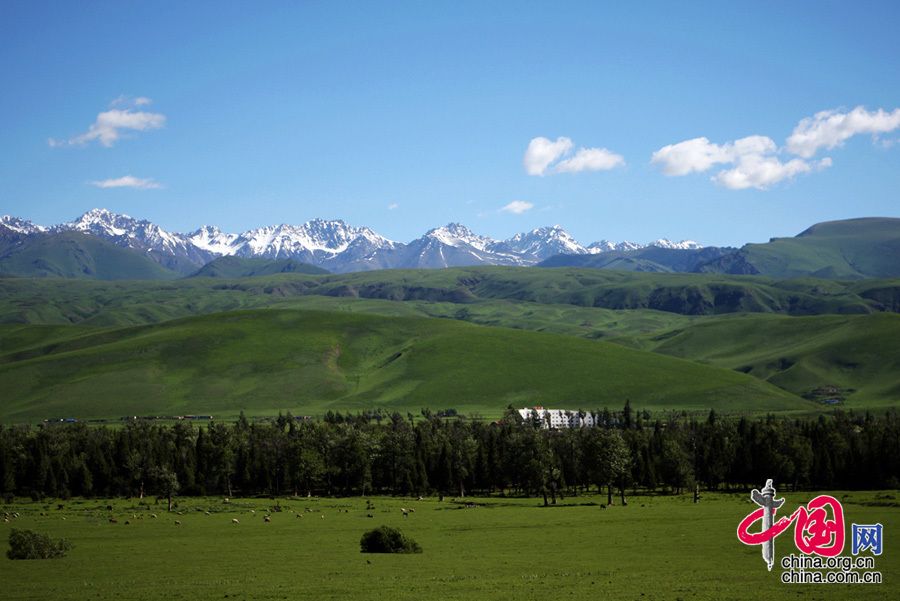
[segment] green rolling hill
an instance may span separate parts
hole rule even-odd
[[[450,320],[390,317],[364,314],[286,310],[260,310],[223,313],[177,320],[156,325],[106,329],[41,326],[38,332],[27,331],[35,326],[4,326],[0,371],[0,421],[19,421],[58,416],[109,417],[137,414],[209,413],[229,417],[243,409],[255,415],[285,410],[306,414],[379,407],[416,412],[423,407],[454,407],[461,411],[497,415],[508,405],[542,404],[574,408],[620,407],[627,398],[637,407],[655,409],[671,408],[704,410],[713,407],[726,413],[815,409],[816,405],[748,375],[667,356],[569,336],[478,326]]]
[[[122,248],[96,237],[76,232],[66,232],[51,235],[26,237],[22,243],[5,249],[0,259],[0,274],[28,277],[48,277],[107,280],[156,280],[177,278],[179,274],[161,266],[150,258],[134,250]]]
[[[778,315],[755,314],[703,318],[683,327],[644,337],[644,348],[750,374],[800,396],[822,400],[833,398],[843,399],[848,406],[898,406],[900,397],[900,314],[844,315],[793,317]]]
[[[118,416],[117,402],[126,413],[145,413],[152,408],[179,413],[213,412],[214,379],[227,383],[226,412],[242,405],[255,412],[305,408],[312,412],[379,405],[413,409],[443,405],[493,414],[497,398],[526,402],[529,390],[537,391],[532,400],[617,405],[630,388],[575,388],[569,381],[545,394],[537,388],[520,388],[514,376],[483,388],[490,397],[450,392],[443,398],[436,387],[439,364],[457,365],[466,348],[489,347],[488,338],[508,346],[538,344],[528,337],[556,348],[521,363],[520,373],[542,373],[534,365],[611,346],[597,341],[612,341],[645,369],[665,354],[716,368],[712,373],[754,378],[770,391],[779,386],[786,396],[765,406],[765,410],[796,410],[799,396],[822,400],[833,395],[843,398],[847,407],[896,406],[899,367],[896,346],[900,280],[837,281],[808,278],[787,280],[714,274],[648,274],[572,268],[548,269],[488,267],[455,269],[312,275],[291,273],[239,278],[189,278],[166,282],[74,280],[55,278],[0,278],[0,325],[0,351],[7,379],[0,378],[0,389],[13,390],[23,406],[0,410],[1,416],[46,417],[60,400],[91,408],[95,395],[105,416]],[[271,338],[274,349],[293,336],[317,341],[319,332],[310,325],[279,331],[270,316],[296,314],[388,324],[371,362],[399,351],[410,339],[420,344],[451,332],[473,338],[459,345],[436,343],[432,367],[417,362],[404,372],[366,369],[362,353],[347,351],[336,372],[311,371],[296,380],[271,365],[257,370],[226,369],[228,361],[200,364],[190,372],[191,359],[181,349],[216,348],[217,343],[243,337],[253,343],[229,353],[254,365],[268,361],[260,336]],[[699,408],[710,398],[677,392],[664,400],[640,389],[630,397],[637,404]],[[722,405],[723,411],[757,406],[751,395],[740,393]],[[255,324],[240,336],[228,326],[237,310],[251,310],[241,323]],[[96,372],[86,356],[97,356],[123,376]],[[566,380],[587,380],[586,371],[567,372]],[[278,382],[289,383],[285,399],[272,389]],[[171,340],[171,344],[140,346],[152,340]],[[809,402],[812,411],[826,406]],[[162,359],[179,358],[172,366]]]
[[[900,218],[861,218],[816,224],[793,238],[776,238],[765,244],[747,244],[735,254],[723,257],[704,266],[700,270],[732,273],[757,274],[780,278],[786,278],[807,276],[838,279],[883,278],[900,277]]]
[[[118,325],[138,324],[219,311],[269,306],[308,296],[451,304],[464,306],[487,301],[498,301],[620,310],[645,309],[683,315],[705,315],[741,312],[773,312],[797,315],[836,313],[853,314],[900,310],[900,280],[870,280],[855,282],[810,279],[788,280],[714,274],[655,274],[567,268],[550,269],[483,267],[440,270],[387,271],[332,275],[283,274],[239,279],[189,278],[171,282],[113,282],[19,278],[0,278],[0,322]]]
[[[246,258],[230,256],[225,256],[212,260],[188,277],[206,277],[235,279],[237,278],[254,277],[284,273],[294,273],[320,275],[329,273],[328,270],[291,259]]]

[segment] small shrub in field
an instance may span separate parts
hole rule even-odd
[[[364,533],[360,542],[361,552],[366,553],[421,553],[422,549],[416,542],[403,535],[399,530],[386,526],[382,526]]]
[[[65,539],[53,540],[47,535],[28,530],[11,529],[9,537],[10,548],[7,552],[7,557],[12,560],[19,559],[50,559],[63,557],[73,546]]]

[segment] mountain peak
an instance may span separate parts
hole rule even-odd
[[[470,246],[480,251],[484,250],[495,241],[491,239],[474,233],[467,227],[457,222],[452,222],[445,225],[428,231],[423,237],[433,239],[442,244],[453,247],[466,246]]]
[[[661,238],[649,243],[647,246],[651,246],[668,249],[685,250],[694,250],[703,248],[703,246],[692,240],[682,240],[678,242],[675,242],[665,238]]]
[[[3,215],[0,219],[0,224],[10,230],[23,234],[29,234],[47,231],[48,228],[35,224],[29,220],[22,219],[11,215]]]
[[[557,254],[584,254],[587,250],[579,243],[560,225],[540,227],[527,232],[517,234],[502,243],[509,251],[516,253],[523,253],[537,261],[541,260]]]

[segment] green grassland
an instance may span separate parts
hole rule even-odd
[[[105,417],[152,413],[207,413],[232,415],[242,408],[265,414],[282,410],[314,414],[330,409],[451,407],[493,416],[511,403],[572,404],[576,407],[620,407],[626,397],[638,406],[734,411],[803,410],[797,398],[823,387],[838,386],[847,407],[896,406],[898,390],[897,314],[871,312],[897,309],[900,287],[895,280],[848,282],[810,279],[788,280],[696,274],[643,274],[571,269],[476,268],[326,275],[287,274],[239,279],[197,278],[164,282],[0,278],[0,328],[0,382],[6,383],[0,417],[28,420],[69,415]],[[311,331],[309,322],[284,332],[267,312],[330,312],[331,332]],[[658,367],[660,353],[718,368],[706,373],[711,385],[685,384],[696,376],[688,362]],[[393,325],[370,329],[364,346],[354,347],[351,320],[365,318]],[[607,360],[611,348],[598,340],[636,349],[626,362],[642,365],[643,373]],[[725,379],[743,376],[738,370],[766,383],[763,390],[728,391]],[[703,306],[714,312],[751,304],[756,313],[684,314],[675,310]],[[253,309],[241,332],[219,313]],[[442,322],[462,322],[492,327],[478,333]],[[661,369],[683,384],[670,389],[671,378],[644,377]],[[784,314],[815,310],[825,314],[807,317]],[[509,329],[561,335],[542,338]],[[534,351],[525,355],[508,352],[523,345]],[[336,348],[341,353],[333,362],[324,358]],[[294,357],[302,357],[306,368],[296,370]],[[475,379],[458,375],[475,368]],[[810,402],[805,410],[828,408]],[[773,397],[773,385],[787,391]],[[663,386],[654,395],[646,386]],[[398,352],[401,359],[383,363]],[[554,369],[564,359],[565,371]]]
[[[896,259],[900,250],[900,218],[862,218],[816,224],[794,238],[778,238],[764,244],[747,244],[740,251],[748,263],[752,264],[760,273],[775,277],[800,277],[808,275],[830,278],[896,277],[900,274],[900,265]]]
[[[836,313],[857,314],[900,309],[900,280],[870,280],[855,282],[807,279],[779,280],[758,277],[709,274],[651,274],[568,268],[550,269],[485,267],[438,270],[394,270],[336,275],[281,274],[232,280],[217,278],[192,278],[166,282],[138,281],[83,281],[58,279],[0,278],[0,322],[114,325],[133,325],[205,313],[266,306],[309,295],[399,301],[445,302],[465,305],[476,302],[497,300],[611,309],[648,309],[683,315],[705,315],[738,312],[773,312],[797,315]]]
[[[139,505],[137,500],[71,500],[63,505],[19,502],[2,508],[21,516],[0,525],[0,540],[4,549],[10,528],[25,528],[69,539],[75,546],[64,559],[40,561],[12,561],[0,556],[4,600],[162,599],[408,599],[412,600],[683,599],[888,599],[900,596],[900,557],[896,553],[900,520],[897,492],[830,492],[843,502],[848,531],[844,555],[849,555],[849,523],[883,523],[885,553],[874,560],[883,577],[882,585],[782,585],[780,565],[768,573],[758,548],[741,545],[735,534],[738,522],[753,509],[747,494],[705,494],[700,504],[692,504],[688,496],[636,496],[627,506],[599,507],[605,497],[569,497],[546,509],[535,499],[465,499],[478,507],[468,508],[456,500],[373,498],[374,510],[366,509],[366,499],[281,499],[282,512],[273,513],[270,524],[262,520],[272,500],[203,498],[180,499],[177,514],[166,514],[164,504]],[[359,543],[362,532],[381,524],[397,527],[422,545],[422,554],[400,555],[360,554]],[[807,503],[816,493],[784,493],[788,509]],[[793,550],[792,529],[776,541],[777,559]],[[403,519],[400,507],[416,509]]]
[[[65,232],[47,236],[29,237],[21,245],[12,247],[0,255],[0,274],[40,277],[110,280],[135,279],[157,280],[177,278],[177,273],[160,265],[144,254],[121,247],[97,237],[76,232]]]
[[[455,320],[384,316],[361,313],[267,309],[224,313],[179,319],[153,325],[117,328],[6,326],[0,364],[0,420],[19,421],[74,415],[89,419],[151,414],[211,414],[231,417],[243,409],[255,415],[286,410],[306,414],[380,407],[417,413],[421,407],[452,407],[497,417],[507,405],[551,404],[575,408],[621,407],[628,398],[639,408],[704,410],[713,407],[724,412],[809,411],[817,405],[745,374],[609,343],[562,335],[473,325]]]
[[[232,256],[223,256],[211,261],[195,272],[189,277],[236,278],[252,277],[284,273],[327,274],[328,270],[290,259],[245,258]]]
[[[644,337],[645,348],[751,374],[801,396],[808,395],[825,385],[839,388],[848,407],[896,406],[900,400],[900,314],[832,315],[797,317],[768,314],[750,314],[703,318],[686,327]]]

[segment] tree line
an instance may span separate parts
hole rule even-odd
[[[171,499],[173,495],[415,495],[438,494],[460,497],[471,494],[534,495],[554,503],[558,495],[575,495],[599,489],[611,501],[637,489],[677,493],[699,486],[708,489],[745,489],[773,478],[780,488],[851,489],[900,488],[900,419],[893,409],[882,414],[841,412],[810,418],[721,418],[713,411],[704,419],[674,413],[654,419],[627,406],[620,412],[599,411],[600,427],[548,430],[537,420],[523,420],[512,407],[496,422],[455,417],[445,418],[424,410],[421,418],[397,413],[327,414],[323,420],[297,419],[288,414],[266,422],[250,423],[243,415],[234,423],[212,422],[205,426],[181,421],[172,425],[138,421],[115,427],[82,425],[0,426],[0,491],[5,497],[134,496],[155,495]]]

